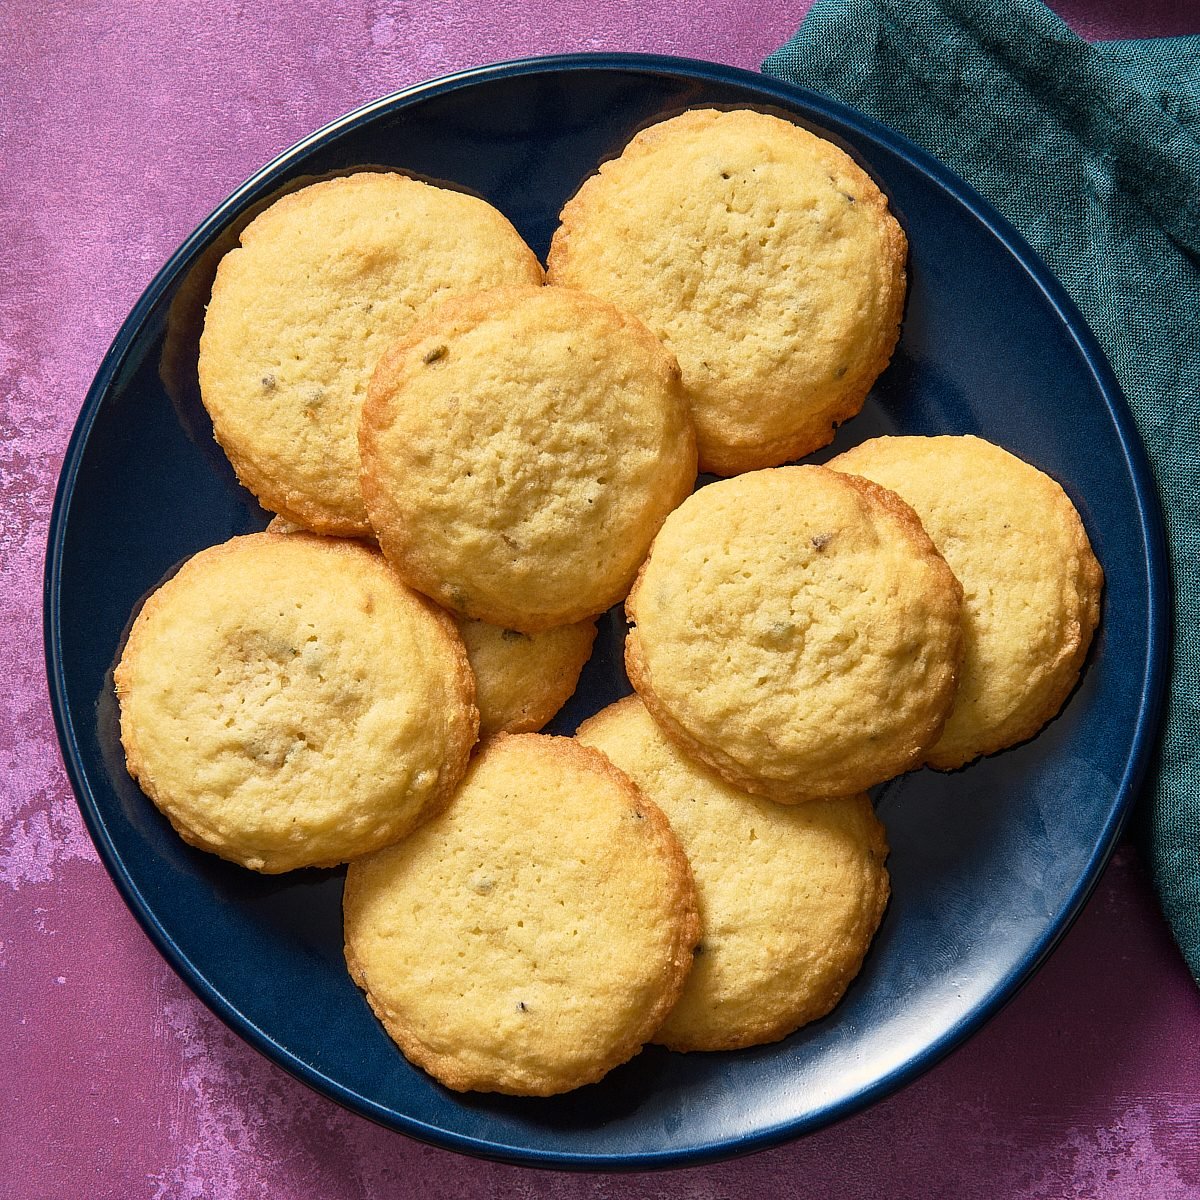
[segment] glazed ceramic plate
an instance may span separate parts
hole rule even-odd
[[[230,1026],[279,1065],[359,1114],[443,1147],[534,1165],[638,1168],[693,1163],[769,1146],[824,1125],[905,1083],[976,1029],[1036,968],[1082,905],[1110,853],[1146,761],[1163,673],[1164,564],[1156,502],[1135,430],[1099,350],[1065,295],[1021,239],[962,182],[896,135],[817,95],[726,67],[633,55],[526,61],[467,72],[370,104],[310,137],[242,186],[181,246],[137,303],[100,368],[69,447],[53,514],[45,596],[50,683],[64,756],[90,832],[122,895],[173,968]],[[544,1101],[448,1092],[405,1062],[382,1031],[344,969],[340,918],[341,870],[261,877],[184,846],[124,771],[111,673],[133,613],[144,596],[194,552],[267,522],[215,446],[196,383],[197,338],[216,263],[251,216],[280,191],[365,166],[402,169],[478,192],[500,208],[544,257],[562,204],[588,175],[644,125],[695,105],[752,105],[781,113],[846,147],[883,186],[911,241],[910,292],[899,349],[860,417],[846,424],[830,454],[878,433],[973,433],[995,441],[1060,479],[1081,512],[1107,576],[1103,621],[1082,682],[1061,716],[1032,742],[951,775],[920,771],[881,787],[876,801],[891,842],[892,903],[861,974],[833,1014],[777,1044],[736,1053],[680,1055],[652,1047],[596,1085]],[[552,728],[563,733],[629,689],[620,665],[624,622],[609,613],[577,694]]]

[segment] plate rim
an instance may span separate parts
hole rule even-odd
[[[693,58],[620,51],[526,57],[471,67],[407,86],[354,108],[297,141],[248,177],[204,218],[157,271],[127,315],[101,361],[66,446],[48,526],[43,589],[43,637],[51,710],[64,767],[88,832],[118,892],[156,949],[194,995],[245,1042],[304,1084],[360,1116],[437,1147],[515,1165],[565,1170],[646,1170],[700,1165],[773,1147],[828,1126],[907,1086],[990,1020],[1030,980],[1074,922],[1095,887],[1125,825],[1154,750],[1168,677],[1170,602],[1165,531],[1158,489],[1141,436],[1110,364],[1086,321],[1057,279],[1019,232],[972,186],[918,145],[855,109],[816,92],[750,70]],[[150,313],[194,251],[315,146],[390,112],[438,95],[504,77],[590,70],[660,75],[748,87],[805,111],[850,126],[883,145],[957,200],[1002,244],[1051,306],[1079,352],[1112,419],[1132,485],[1146,554],[1147,652],[1128,757],[1109,812],[1084,871],[1055,919],[1049,922],[1022,962],[1002,977],[979,1004],[918,1053],[869,1086],[807,1118],[782,1121],[750,1133],[680,1149],[594,1155],[511,1145],[451,1131],[390,1109],[352,1091],[291,1053],[213,988],[163,926],[133,880],[109,833],[83,764],[68,706],[61,642],[61,582],[65,536],[81,460],[100,409]]]

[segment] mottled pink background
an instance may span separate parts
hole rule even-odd
[[[555,1175],[458,1158],[375,1127],[303,1088],[234,1037],[173,976],[128,914],[89,843],[59,761],[48,707],[41,649],[41,575],[47,521],[64,446],[93,373],[128,309],[179,241],[249,173],[309,131],[370,98],[457,68],[531,54],[604,49],[673,53],[753,67],[800,22],[805,0],[713,0],[702,6],[664,0],[456,0],[421,5],[394,0],[175,3],[170,0],[6,0],[0,8],[0,381],[4,670],[0,679],[0,749],[7,778],[0,799],[0,1041],[7,1063],[0,1089],[0,1193],[7,1197],[381,1200],[385,1197],[690,1197],[781,1196],[933,1198],[1150,1197],[1169,1200],[1200,1196],[1200,998],[1168,937],[1134,850],[1122,846],[1078,924],[1033,983],[971,1042],[907,1089],[840,1125],[778,1150],[724,1165],[637,1177]],[[1146,36],[1200,31],[1200,9],[1190,0],[1064,0],[1057,8],[1085,37]]]

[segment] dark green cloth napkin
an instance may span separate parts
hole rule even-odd
[[[1175,600],[1173,651],[1169,698],[1159,754],[1137,816],[1162,907],[1194,976],[1200,983],[1200,141],[1200,37],[1087,44],[1036,0],[817,0],[793,40],[766,60],[764,71],[839,99],[905,134],[965,177],[1021,231],[1070,293],[1101,343],[1123,387],[1155,469],[1166,515]]]

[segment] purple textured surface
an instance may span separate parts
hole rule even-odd
[[[232,1036],[172,975],[126,911],[87,838],[57,755],[43,674],[40,631],[41,575],[47,520],[66,441],[95,368],[127,311],[168,254],[208,211],[258,166],[306,133],[365,100],[456,68],[531,54],[611,48],[681,54],[751,67],[793,31],[808,4],[713,0],[701,11],[659,0],[460,0],[440,6],[388,1],[183,4],[148,0],[93,0],[79,5],[10,0],[0,8],[0,431],[3,669],[0,750],[6,777],[0,801],[0,1036],[8,1064],[0,1090],[0,1192],[17,1200],[47,1197],[349,1198],[484,1196],[724,1197],[748,1194],[838,1197],[1192,1197],[1200,1195],[1200,999],[1169,939],[1133,850],[1121,848],[1080,920],[1035,980],[977,1037],[906,1090],[835,1127],[750,1160],[638,1178],[549,1174],[461,1159],[377,1128],[303,1088]],[[1196,32],[1200,18],[1191,0],[1062,0],[1057,10],[1089,38]]]

